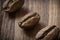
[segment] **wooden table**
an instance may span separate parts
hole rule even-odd
[[[2,40],[35,40],[35,36],[38,31],[43,28],[47,26],[49,21],[49,14],[50,8],[49,10],[50,1],[52,1],[54,5],[58,6],[57,7],[57,9],[55,7],[55,11],[56,10],[58,10],[57,15],[58,15],[57,19],[57,23],[59,24],[57,24],[60,29],[59,25],[60,27],[60,18],[59,20],[60,16],[60,0],[25,0],[25,2],[22,8],[16,13],[9,14],[1,11],[0,9],[0,38]],[[30,12],[37,12],[40,16],[41,18],[39,22],[35,27],[33,30],[27,31],[29,30],[26,31],[21,28],[18,26],[18,22],[20,21],[22,16],[26,15],[26,14]],[[0,3],[3,4],[3,2],[6,0],[0,0]],[[0,8],[1,10],[2,9],[2,5],[1,4]]]

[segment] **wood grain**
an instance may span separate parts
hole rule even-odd
[[[12,14],[10,14],[3,12],[0,10],[0,39],[3,40],[35,40],[35,36],[38,31],[43,28],[47,26],[48,24],[49,22],[50,24],[49,19],[49,11],[50,13],[53,12],[51,13],[56,13],[57,14],[57,25],[60,29],[60,0],[25,0],[25,2],[22,8],[18,11]],[[26,31],[22,29],[18,26],[18,22],[21,21],[21,18],[28,13],[30,12],[36,12],[40,15],[41,19],[38,24],[37,24],[33,30],[31,30],[33,29],[29,30]],[[2,9],[2,5],[5,0],[0,0],[0,4],[1,2],[0,6],[1,4],[0,9]],[[50,10],[50,6],[49,8],[50,5],[50,1],[53,2],[52,4],[51,2],[51,6],[52,6]],[[60,40],[60,35],[59,33],[58,40]],[[53,4],[55,5],[54,7]],[[55,23],[54,21],[53,23]],[[52,10],[53,9],[55,10]],[[50,12],[50,11],[51,11],[52,12]],[[56,11],[57,11],[58,12],[56,12]],[[15,16],[15,14],[16,14],[16,15]],[[53,15],[52,14],[52,16],[53,16]],[[53,19],[53,18],[52,17],[52,19]],[[52,22],[51,21],[51,23],[52,23]]]
[[[14,22],[15,18],[15,14],[13,13],[14,14],[9,14],[3,11],[1,13],[3,17],[0,18],[2,18],[1,21],[2,19],[1,31],[1,38],[0,36],[1,40],[14,40],[14,33],[15,21]],[[2,5],[5,0],[1,0],[1,7]]]

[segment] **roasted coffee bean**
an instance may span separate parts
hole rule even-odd
[[[39,21],[40,17],[39,14],[35,13],[30,13],[26,15],[22,18],[22,21],[18,23],[21,28],[28,29],[33,28],[35,24],[36,25]]]
[[[57,40],[59,32],[60,32],[60,29],[56,27],[50,31],[42,40]]]
[[[50,36],[50,38],[54,35],[49,35],[47,34],[50,34],[51,31],[55,32],[52,30],[59,29],[54,25],[51,26],[48,26],[40,30],[36,35],[36,39],[43,39],[48,35],[49,36]],[[53,34],[54,34],[54,33],[53,32]]]
[[[3,5],[3,9],[5,12],[9,12],[10,13],[15,11],[19,9],[23,6],[24,2],[24,0],[6,0]]]

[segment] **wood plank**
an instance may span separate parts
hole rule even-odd
[[[3,18],[3,20],[1,28],[1,36],[2,38],[0,39],[5,40],[13,40],[14,38],[14,25],[15,27],[14,19],[11,19],[10,16],[14,16],[12,15],[9,16],[8,13],[4,13]]]
[[[35,39],[35,36],[38,31],[43,28],[47,26],[49,21],[49,11],[51,10],[49,8],[50,3],[49,2],[51,1],[54,2],[54,4],[55,6],[51,8],[54,8],[54,7],[56,7],[54,10],[52,10],[53,13],[57,13],[58,16],[57,16],[57,25],[60,28],[60,0],[55,0],[53,1],[53,0],[25,0],[25,2],[22,9],[17,12],[17,13],[9,14],[4,12],[1,12],[1,10],[0,11],[1,13],[0,13],[0,38],[1,38],[1,40],[37,40]],[[26,31],[19,27],[18,24],[19,21],[21,21],[21,19],[24,15],[26,15],[27,13],[29,13],[29,12],[37,12],[40,15],[41,19],[38,24],[37,24],[33,30],[30,30],[30,31]],[[6,0],[0,0],[0,2],[1,4],[0,4],[1,6],[0,6],[0,9],[3,8],[1,7],[4,1]],[[60,40],[60,33],[58,37],[58,40]],[[56,10],[57,9],[58,12],[55,12]],[[52,6],[53,4],[51,4]],[[15,14],[17,15],[15,16]],[[56,7],[57,6],[57,7]],[[54,12],[53,11],[54,11]],[[53,16],[53,15],[52,15]],[[52,23],[52,22],[51,22]]]
[[[3,17],[0,18],[2,18],[2,22],[1,31],[1,40],[14,40],[14,33],[15,21],[14,22],[15,18],[15,14],[14,13],[12,14],[13,13],[9,14],[5,12],[3,10],[2,12],[3,16],[2,14]],[[3,2],[6,0],[1,0],[1,4],[3,4]],[[2,6],[4,5],[0,5]]]

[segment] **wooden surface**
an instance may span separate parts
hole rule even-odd
[[[1,34],[0,40],[14,40],[14,33],[15,21],[14,22],[15,18],[15,14],[9,14],[2,11],[2,6],[1,8],[1,15],[2,13],[1,20],[2,21],[1,24],[2,22],[1,28],[1,32],[0,30]],[[1,0],[1,6],[4,4],[2,3],[6,0]]]
[[[60,0],[25,0],[25,2],[22,8],[17,12],[12,14],[9,14],[1,11],[1,13],[0,13],[1,16],[0,16],[0,19],[1,21],[0,21],[0,28],[1,30],[0,30],[0,38],[1,40],[35,40],[35,36],[37,32],[41,29],[47,26],[49,22],[49,12],[50,12],[50,8],[49,8],[50,6],[49,5],[50,5],[50,1],[52,1],[53,2],[53,5],[57,6],[57,8],[55,8],[54,10],[58,10],[57,15],[59,15],[57,16],[57,26],[60,28],[59,26],[60,26],[60,19],[59,18],[60,18]],[[27,30],[26,32],[25,30],[22,29],[18,26],[18,22],[21,21],[21,19],[24,15],[26,15],[27,13],[29,13],[29,12],[37,12],[40,15],[41,18],[38,24],[35,26],[35,28],[32,30],[29,31]],[[1,3],[3,3],[5,0],[0,0]],[[54,11],[52,10],[54,7],[51,8],[52,12]],[[2,5],[0,7],[2,6]],[[52,3],[51,4],[52,4]],[[0,8],[1,9],[1,8]]]

